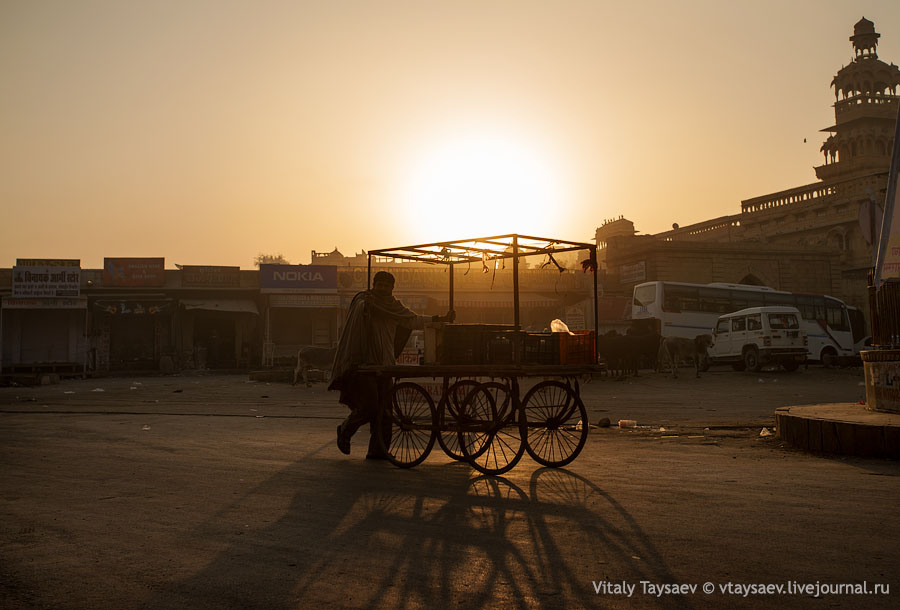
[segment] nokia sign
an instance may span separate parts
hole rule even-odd
[[[289,292],[311,290],[337,290],[337,270],[336,266],[314,265],[295,265],[261,264],[259,274],[260,288],[262,292]]]
[[[275,282],[325,282],[322,273],[318,271],[279,271],[275,270],[273,274],[273,278]]]

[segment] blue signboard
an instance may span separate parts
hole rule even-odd
[[[337,267],[322,265],[300,265],[260,264],[259,279],[261,292],[285,292],[319,290],[336,291],[337,287]]]

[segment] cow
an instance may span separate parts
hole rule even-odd
[[[661,340],[660,334],[654,330],[652,331],[642,331],[639,327],[632,326],[627,330],[626,335],[629,344],[627,349],[634,360],[634,368],[636,377],[640,368],[646,368],[655,369],[657,366],[658,352]]]
[[[302,376],[303,380],[307,387],[311,386],[308,376],[308,370],[313,369],[328,371],[331,369],[337,348],[328,348],[312,346],[302,346],[297,353],[297,363],[293,373],[292,385],[296,385],[299,376]]]
[[[670,336],[663,339],[659,350],[659,366],[661,366],[663,359],[667,360],[671,368],[673,378],[677,378],[678,363],[682,360],[694,360],[696,377],[699,378],[703,359],[707,357],[707,350],[712,344],[712,334],[701,334],[692,339],[681,337]]]
[[[612,331],[598,337],[598,352],[604,359],[610,374],[618,374],[624,377],[630,374],[639,375],[639,371],[642,366],[652,368],[656,366],[656,358],[660,340],[660,335],[654,332],[650,333],[640,333],[629,329],[625,336]]]
[[[605,334],[598,337],[598,354],[605,360],[609,374],[613,376],[620,372],[623,377],[632,369],[632,360],[629,353],[627,338],[613,330],[611,330]]]

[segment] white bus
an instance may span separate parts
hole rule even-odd
[[[653,281],[634,286],[632,309],[632,319],[657,319],[662,336],[680,336],[692,338],[699,334],[712,332],[718,316],[750,307],[767,306],[792,306],[800,310],[802,318],[801,327],[808,335],[808,358],[829,365],[836,363],[838,358],[854,356],[854,339],[847,307],[841,300],[828,296],[786,292],[767,287],[719,283],[705,284]]]

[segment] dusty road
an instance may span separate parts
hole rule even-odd
[[[408,471],[363,459],[366,430],[354,439],[354,453],[344,457],[334,446],[334,428],[345,413],[320,383],[311,389],[247,382],[245,377],[226,376],[93,379],[37,388],[0,388],[0,594],[7,608],[359,608],[802,607],[893,608],[898,606],[900,557],[895,525],[900,494],[900,466],[898,462],[811,456],[758,436],[779,405],[860,400],[863,396],[861,371],[811,368],[807,371],[750,375],[715,370],[699,379],[648,374],[622,381],[596,380],[583,388],[591,420],[631,418],[647,428],[593,430],[581,456],[566,469],[543,469],[526,457],[505,477],[484,477],[436,452],[419,467]],[[889,595],[752,593],[744,597],[737,585],[855,585],[890,585]],[[658,594],[650,585],[697,585],[684,595]]]

